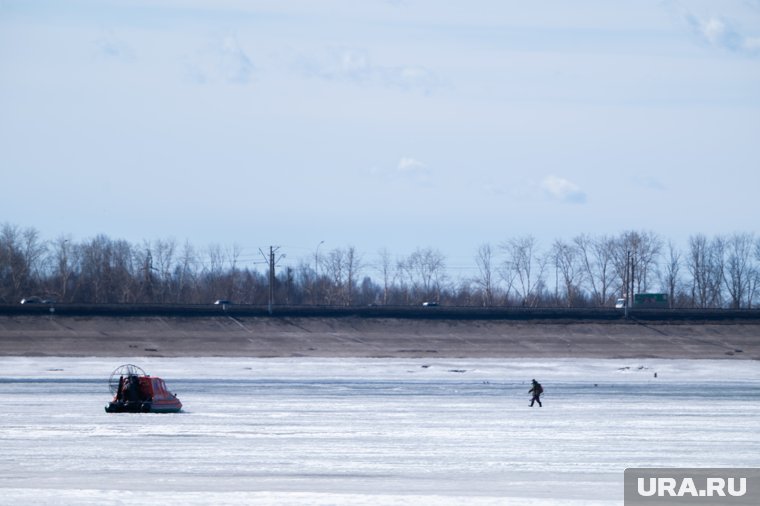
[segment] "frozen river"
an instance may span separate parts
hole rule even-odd
[[[760,366],[754,361],[606,360],[240,359],[195,358],[169,359],[119,358],[0,358],[0,504],[309,504],[340,505],[415,504],[622,505],[623,472],[626,467],[760,467]],[[112,370],[123,363],[134,363],[163,378],[185,405],[179,414],[106,414],[103,408],[109,399],[107,380]],[[537,378],[545,387],[544,408],[528,407],[530,379]]]

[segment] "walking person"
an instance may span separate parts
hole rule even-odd
[[[543,392],[543,388],[540,383],[539,384],[534,378],[532,381],[532,386],[528,393],[532,393],[532,397],[530,407],[533,407],[534,402],[538,402],[539,407],[542,407],[542,402],[541,404],[540,396]]]

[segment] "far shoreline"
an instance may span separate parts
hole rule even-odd
[[[209,316],[195,317],[151,316],[123,317],[99,316],[23,315],[0,315],[0,356],[124,357],[238,357],[277,358],[293,357],[370,358],[595,358],[620,359],[641,358],[760,360],[760,322],[641,322],[545,321],[426,319],[357,317],[309,317]]]

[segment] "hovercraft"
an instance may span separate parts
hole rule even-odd
[[[175,394],[168,391],[164,381],[158,377],[152,377],[139,367],[131,364],[125,364],[114,370],[109,380],[109,387],[114,398],[105,408],[106,413],[175,413],[181,410],[182,404]]]

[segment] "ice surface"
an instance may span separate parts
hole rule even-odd
[[[0,358],[0,504],[122,504],[145,503],[182,504],[440,504],[603,505],[622,504],[622,475],[626,467],[760,467],[760,367],[753,361],[648,360],[323,359],[119,358]],[[178,414],[106,414],[103,409],[109,398],[107,380],[112,370],[123,363],[133,363],[162,378],[184,403],[185,411]],[[544,408],[528,408],[530,379],[537,378],[545,387]]]

